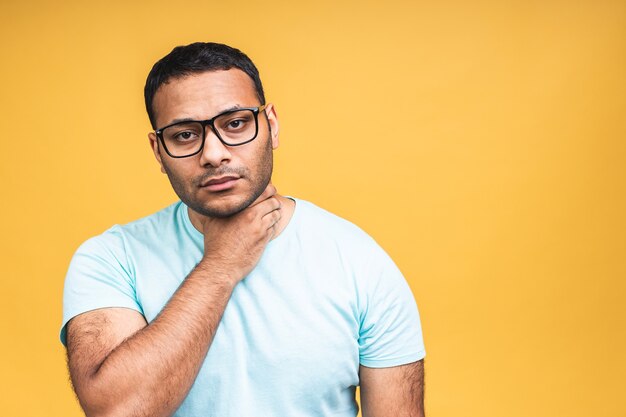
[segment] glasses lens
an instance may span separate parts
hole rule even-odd
[[[165,128],[162,132],[163,139],[166,147],[170,154],[178,157],[190,155],[198,151],[202,145],[203,135],[203,128],[201,123],[195,122],[185,122]]]
[[[250,110],[239,110],[224,114],[216,118],[214,122],[214,126],[217,132],[224,142],[230,145],[235,145],[244,143],[250,141],[256,137],[257,133],[257,122],[254,112]]]

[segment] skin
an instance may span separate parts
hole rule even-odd
[[[272,151],[278,147],[279,124],[275,108],[270,104],[259,118],[259,135],[253,142],[237,147],[224,146],[209,129],[204,147],[199,154],[186,158],[171,158],[161,148],[154,133],[149,134],[150,145],[162,172],[166,173],[176,193],[188,207],[191,222],[204,236],[204,256],[185,279],[157,317],[149,324],[139,312],[122,308],[107,308],[84,313],[72,319],[67,326],[68,364],[73,386],[87,417],[148,416],[171,416],[184,400],[205,358],[234,287],[254,268],[269,241],[280,234],[293,214],[294,202],[279,195],[270,181],[272,170]],[[171,80],[160,87],[154,98],[157,126],[164,126],[183,118],[202,120],[210,118],[233,106],[252,107],[259,105],[252,80],[240,70],[205,72]],[[361,367],[363,414],[368,417],[397,416],[419,416],[420,392],[414,398],[406,393],[421,385],[421,373],[411,371],[412,365],[382,370]],[[201,185],[206,181],[225,175],[234,175],[239,178],[229,190],[212,191]],[[377,403],[394,399],[403,402],[393,410],[410,410],[399,414],[390,414]]]
[[[203,151],[198,157],[189,157],[198,160],[198,164],[189,164],[189,158],[171,158],[162,150],[155,134],[149,133],[150,144],[162,171],[167,174],[174,190],[185,204],[192,209],[190,215],[194,226],[198,227],[202,217],[228,217],[240,211],[251,204],[261,193],[270,180],[273,165],[272,152],[279,144],[278,138],[279,126],[274,106],[269,104],[265,111],[259,114],[259,136],[249,144],[233,147],[224,146],[208,127]],[[259,105],[252,80],[240,70],[209,72],[172,81],[162,86],[154,97],[153,105],[156,111],[157,126],[164,126],[178,119],[202,120],[216,115],[235,106],[248,107]],[[221,177],[225,175],[233,175],[241,177],[233,191],[218,193],[212,193],[199,186],[208,179]]]
[[[405,365],[387,368],[370,368],[360,365],[360,388],[362,413],[363,417],[424,417],[424,362],[422,360]]]

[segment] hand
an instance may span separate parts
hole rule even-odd
[[[204,237],[204,255],[199,265],[211,271],[213,276],[225,277],[233,286],[246,276],[258,262],[267,244],[274,235],[275,228],[281,217],[281,204],[276,195],[276,188],[270,183],[259,197],[248,207],[239,213],[227,218],[211,218],[205,217],[201,220]]]

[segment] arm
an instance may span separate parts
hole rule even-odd
[[[142,315],[132,310],[120,308],[107,308],[82,314],[69,321],[67,329],[68,364],[73,385],[82,407],[88,417],[131,416],[170,416],[181,404],[194,381],[205,357],[234,287],[257,263],[280,217],[280,203],[273,196],[276,190],[270,184],[254,205],[234,216],[223,219],[207,219],[203,224],[205,240],[205,253],[203,258],[187,277],[154,321],[148,325]]]
[[[410,364],[387,368],[371,368],[360,365],[361,402],[363,417],[424,417],[424,404],[423,400],[424,390],[424,372],[423,359]]]

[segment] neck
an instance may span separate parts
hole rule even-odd
[[[278,194],[275,197],[281,202],[281,218],[276,226],[276,232],[272,238],[273,239],[279,236],[288,224],[295,210],[295,201]],[[195,229],[202,233],[203,233],[202,220],[204,216],[200,214],[188,207],[188,214],[191,222]]]

